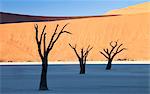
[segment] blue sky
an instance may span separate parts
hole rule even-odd
[[[17,13],[22,14],[34,15],[47,16],[75,16],[92,15],[101,15],[105,13],[110,10],[121,8],[137,4],[150,1],[150,0],[1,0],[0,3],[0,11],[3,12]]]

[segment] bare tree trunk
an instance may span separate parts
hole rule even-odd
[[[85,64],[83,64],[83,74],[85,74]]]
[[[63,26],[63,27],[59,33],[58,34],[56,33],[59,25],[57,23],[57,25],[53,34],[48,44],[48,47],[46,47],[46,32],[45,34],[46,24],[44,27],[42,32],[40,36],[40,37],[39,39],[38,33],[39,29],[38,31],[38,26],[37,24],[35,25],[36,37],[35,36],[38,48],[39,55],[42,61],[42,69],[40,83],[39,90],[48,90],[47,83],[47,75],[48,61],[48,55],[49,53],[52,49],[59,38],[61,34],[65,33],[72,34],[69,32],[64,30],[64,29],[67,25],[67,24]],[[42,49],[41,44],[43,43],[43,51],[42,53],[41,47]],[[42,41],[43,39],[43,42]]]
[[[112,59],[109,59],[108,62],[107,67],[106,65],[106,70],[110,70],[112,66]]]
[[[83,64],[83,60],[80,60],[80,74],[85,74],[85,64]]]
[[[81,56],[79,55],[76,49],[76,45],[73,47],[70,43],[69,46],[73,49],[75,53],[78,58],[80,65],[80,74],[85,74],[85,67],[88,54],[91,50],[93,47],[90,48],[90,44],[87,48],[87,50],[84,50],[82,47],[81,52]]]
[[[41,79],[40,83],[39,90],[48,90],[47,83],[47,73],[48,63],[48,59],[46,58],[42,60],[42,68]]]
[[[80,63],[80,74],[82,74],[82,66],[81,61],[79,61]]]

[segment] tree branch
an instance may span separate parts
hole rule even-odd
[[[109,57],[110,54],[108,49],[103,49],[103,50]]]
[[[117,53],[119,49],[123,44],[120,44],[116,50]]]
[[[123,44],[121,44],[118,46],[118,43],[117,43],[118,41],[115,41],[115,44],[114,45],[112,43],[114,43],[111,40],[110,45],[112,47],[111,51],[109,52],[108,49],[103,49],[103,50],[105,53],[102,52],[100,51],[101,54],[106,57],[108,60],[113,60],[114,57],[116,56],[118,53],[122,52],[123,50],[126,50],[126,48],[122,48],[121,50],[119,50],[120,48]],[[116,49],[116,51],[114,51]],[[106,54],[108,54],[106,55]],[[118,47],[117,46],[118,46]],[[108,55],[108,56],[107,56]]]
[[[58,23],[53,34],[50,40],[49,44],[47,48],[47,51],[51,50],[50,49],[50,47],[55,36],[58,28],[59,27]]]
[[[40,43],[40,45],[43,37],[43,36],[46,26],[46,24],[43,29],[42,33],[40,37],[40,42],[39,40]]]
[[[113,54],[112,59],[119,53],[123,51],[124,50],[126,50],[126,48],[124,48],[122,49],[117,52]]]
[[[88,46],[87,50],[84,55],[84,57],[87,57],[89,52],[94,48],[92,47],[89,49],[90,46]]]
[[[76,47],[76,43],[74,47],[69,43],[69,46],[73,49],[75,53],[79,60],[80,58],[80,57],[78,53],[77,52]]]
[[[84,64],[86,64],[87,58],[87,57],[89,53],[93,48],[92,46],[89,50],[89,47],[91,46],[88,46],[87,50],[83,58],[84,58]]]
[[[44,56],[42,55],[41,48],[41,42],[38,41],[38,25],[36,25],[38,24],[34,25],[36,33],[36,40],[38,47],[38,51],[41,59],[43,59]],[[41,35],[42,35],[42,34],[41,33]]]
[[[44,48],[43,53],[45,58],[46,54],[46,33],[44,33],[44,37],[43,42],[44,47],[42,48]]]
[[[52,41],[52,42],[49,49],[48,48],[48,52],[52,49],[54,45],[59,38],[62,33],[65,33],[71,34],[69,31],[69,33],[66,31],[64,32],[63,29],[68,25],[66,24],[62,29],[60,33],[59,31],[59,33],[54,41]]]
[[[64,33],[73,34],[67,31],[63,31],[62,33]]]
[[[62,33],[64,29],[69,23],[66,23],[68,24],[65,24],[61,30]]]
[[[103,52],[99,51],[102,55],[108,59],[110,58],[106,56]]]
[[[39,44],[38,37],[38,25],[36,24],[34,26],[35,28],[36,34],[36,38],[37,46]]]
[[[117,46],[117,41],[115,41],[115,45],[113,47],[112,42],[111,40],[110,45],[112,48],[109,54],[111,58],[111,55],[114,50]]]

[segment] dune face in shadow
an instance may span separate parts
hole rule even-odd
[[[16,23],[29,22],[40,22],[53,21],[64,20],[75,19],[86,18],[99,17],[103,17],[116,16],[120,16],[118,15],[103,15],[99,16],[101,15],[97,16],[70,16],[66,17],[68,16],[64,17],[66,16],[62,17],[64,16],[60,17],[50,16],[51,17],[45,16],[36,16],[26,15],[16,14],[8,13],[0,12],[0,16],[1,16],[0,20],[0,24],[12,23]]]
[[[88,57],[88,60],[105,60],[105,58],[98,52],[104,48],[107,48],[110,41],[114,41],[119,40],[118,43],[123,43],[127,50],[123,52],[114,59],[118,60],[116,59],[135,60],[150,60],[150,12],[146,12],[148,13],[128,14],[124,14],[120,16],[98,17],[94,17],[79,19],[71,19],[58,21],[38,22],[33,22],[4,24],[0,24],[0,60],[3,61],[39,61],[40,59],[39,54],[38,56],[37,46],[35,38],[35,35],[34,24],[38,24],[39,26],[40,31],[42,31],[43,26],[46,25],[47,38],[46,42],[48,46],[49,39],[54,31],[57,24],[64,25],[67,23],[69,23],[68,27],[64,29],[72,33],[72,35],[68,37],[65,37],[68,35],[63,35],[63,36],[55,46],[49,56],[49,60],[53,61],[57,61],[77,60],[74,54],[72,54],[72,50],[69,46],[68,43],[77,44],[79,49],[85,47],[87,47],[89,44],[93,46],[93,48],[91,52]]]

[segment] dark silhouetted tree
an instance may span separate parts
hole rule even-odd
[[[126,50],[126,48],[120,48],[123,44],[118,45],[118,42],[116,41],[115,40],[113,45],[113,43],[111,40],[110,44],[111,48],[110,52],[108,48],[107,49],[103,49],[103,53],[101,50],[100,52],[104,57],[108,59],[108,63],[106,67],[106,70],[110,70],[112,66],[112,62],[114,58],[116,55],[124,50]]]
[[[40,36],[40,37],[39,39],[38,33],[39,31],[37,23],[34,27],[35,27],[36,35],[36,40],[38,48],[38,52],[40,57],[42,61],[42,67],[41,78],[40,83],[39,90],[48,90],[47,83],[47,76],[48,60],[48,55],[50,51],[51,51],[54,46],[56,42],[59,38],[61,35],[61,34],[65,33],[72,34],[69,32],[64,30],[64,29],[67,25],[67,24],[63,26],[63,27],[59,33],[57,33],[57,30],[59,26],[58,23],[53,34],[52,35],[52,36],[46,48],[46,32],[45,34],[46,24],[44,27],[42,32]],[[43,50],[41,49],[41,45],[43,42]]]
[[[81,52],[81,54],[78,53],[76,48],[76,44],[74,47],[70,44],[69,45],[74,51],[79,61],[80,65],[80,74],[85,74],[85,67],[86,65],[87,57],[89,53],[93,47],[90,47],[90,45],[88,46],[86,50],[85,51],[82,47]]]

